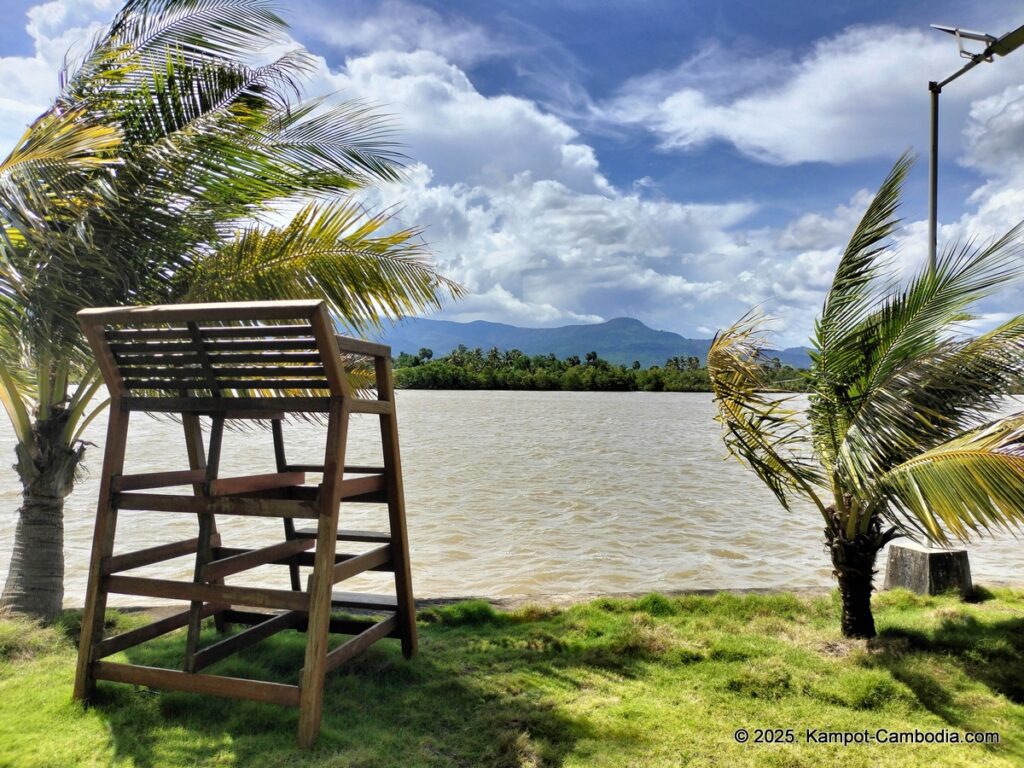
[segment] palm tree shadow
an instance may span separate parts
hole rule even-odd
[[[1024,704],[1024,617],[992,622],[982,622],[970,614],[960,614],[943,619],[934,630],[928,631],[886,628],[878,636],[874,662],[887,669],[899,680],[909,687],[923,706],[954,727],[970,727],[972,718],[971,709],[957,706],[953,688],[956,682],[944,680],[932,673],[916,651],[942,655],[953,662],[967,678],[976,681],[1017,704]]]
[[[466,663],[450,652],[432,653],[429,635],[417,659],[403,660],[396,643],[379,643],[327,679],[321,735],[316,749],[301,753],[294,744],[299,710],[285,707],[100,682],[95,706],[108,722],[116,754],[143,768],[154,768],[168,764],[198,764],[226,762],[236,766],[285,764],[298,766],[323,764],[325,753],[340,764],[365,766],[414,764],[448,766],[561,766],[578,740],[595,735],[585,719],[569,715],[535,692],[496,684],[489,671]],[[293,683],[303,660],[305,635],[291,629],[209,668],[209,673]],[[134,664],[181,669],[183,633],[177,632],[126,651],[127,660]],[[537,653],[528,666],[543,676],[560,664],[548,652]],[[208,630],[203,641],[215,638]]]

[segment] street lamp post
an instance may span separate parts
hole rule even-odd
[[[992,62],[994,55],[1004,56],[1024,44],[1024,25],[998,38],[983,33],[973,32],[954,27],[932,25],[933,28],[952,34],[957,38],[961,56],[970,60],[962,68],[942,81],[931,81],[928,86],[931,98],[931,125],[929,175],[929,271],[934,274],[937,264],[937,191],[938,159],[938,120],[939,98],[942,88],[982,62]],[[979,53],[973,53],[965,49],[963,40],[971,40],[985,43],[986,47]]]

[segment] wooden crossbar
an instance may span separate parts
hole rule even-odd
[[[357,399],[353,399],[350,410],[354,413],[372,414],[385,415],[393,413],[393,404],[389,402],[381,400]]]
[[[265,620],[196,652],[193,658],[193,669],[197,671],[206,667],[236,652],[251,646],[281,631],[294,627],[305,620],[305,613],[292,611],[284,613],[268,616]]]
[[[203,569],[203,578],[208,581],[212,581],[262,565],[276,562],[282,560],[286,562],[294,555],[314,547],[317,542],[313,539],[294,539],[258,549],[244,550],[236,554],[221,559],[217,559],[205,565]]]
[[[335,337],[339,352],[373,357],[390,358],[391,350],[389,346],[359,339],[339,335]]]
[[[301,472],[280,472],[216,479],[211,482],[210,494],[213,496],[237,494],[269,489],[301,485],[305,482],[305,474]]]
[[[390,543],[392,537],[387,533],[374,531],[352,530],[342,529],[337,532],[337,540],[349,542]],[[315,538],[317,534],[317,530],[308,528],[306,529],[296,529],[295,536],[301,538]]]
[[[393,615],[373,625],[340,646],[327,653],[325,668],[328,673],[360,653],[381,638],[389,636],[398,626],[398,617]]]
[[[204,482],[205,472],[201,470],[185,470],[181,471],[158,472],[124,475],[114,478],[112,482],[112,489],[117,492],[185,485]]]
[[[107,591],[114,593],[149,597],[208,602],[226,603],[257,607],[306,611],[309,606],[309,593],[264,588],[244,587],[185,582],[140,577],[110,576],[107,580]]]
[[[348,479],[344,479],[341,484],[341,498],[345,499],[370,493],[383,491],[385,486],[383,477],[380,475],[367,475],[369,476]]]
[[[198,551],[199,542],[198,537],[180,541],[114,556],[105,559],[101,567],[103,574],[111,574],[144,566],[190,554],[194,554]]]
[[[331,603],[334,608],[347,608],[363,610],[386,611],[394,611],[397,607],[397,602],[395,596],[349,592],[336,592],[332,594]]]
[[[311,519],[319,518],[319,509],[315,502],[310,501],[222,496],[217,497],[185,496],[162,494],[122,493],[117,496],[118,509],[163,512],[176,512],[198,514],[221,514],[247,516]]]
[[[215,675],[187,673],[175,670],[136,665],[99,661],[93,664],[93,674],[96,679],[195,693],[199,693],[229,698],[252,700],[282,705],[299,706],[299,686]]]
[[[314,300],[235,302],[104,308],[85,309],[78,312],[78,316],[83,324],[171,324],[175,322],[193,322],[255,320],[263,321],[308,319],[319,309],[323,307],[323,302]]]
[[[344,471],[346,475],[353,474],[384,474],[385,468],[378,466],[352,465],[346,465]],[[322,473],[324,468],[323,464],[293,464],[285,463],[282,471],[311,472]]]
[[[275,412],[300,413],[329,413],[331,398],[327,397],[200,397],[160,397],[124,396],[121,402],[121,407],[129,411],[140,411],[156,413],[196,413],[202,415],[212,415],[230,411],[248,414]]]
[[[315,562],[315,552],[302,551],[297,554],[279,557],[261,564],[274,565],[293,565],[312,567]],[[244,555],[255,550],[243,548],[217,547],[213,550],[217,559],[225,559],[240,555]],[[334,556],[334,563],[341,563],[357,556],[357,554],[336,552]],[[381,572],[393,572],[393,563],[388,562],[366,570]],[[302,588],[298,586],[293,586],[294,591]]]
[[[335,565],[333,571],[333,583],[337,583],[370,569],[382,566],[391,561],[391,545],[387,544],[362,554],[347,559]]]
[[[191,611],[185,610],[141,627],[104,639],[93,647],[92,659],[97,660],[114,654],[168,633],[184,626],[188,623]],[[203,608],[202,617],[205,618],[215,612],[215,607],[210,605]]]

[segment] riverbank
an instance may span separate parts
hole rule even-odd
[[[777,594],[653,595],[631,600],[602,598],[564,608],[529,606],[499,612],[480,600],[425,608],[421,613],[421,655],[407,663],[393,643],[382,642],[329,680],[323,735],[317,749],[305,754],[294,749],[295,710],[101,683],[99,705],[85,712],[69,701],[74,665],[75,614],[70,612],[61,628],[42,629],[0,619],[0,766],[114,765],[121,766],[463,766],[835,766],[1013,766],[1024,760],[1024,589],[980,590],[977,603],[888,591],[875,596],[880,637],[871,644],[840,638],[835,594]],[[288,631],[213,670],[285,680],[301,665],[303,637]],[[876,734],[881,730],[947,739],[943,744],[848,744],[809,742],[825,733]],[[171,666],[179,663],[180,632],[131,651],[132,662]],[[969,731],[999,732],[999,746],[948,743]],[[793,729],[793,743],[754,743],[757,728]],[[123,614],[115,620],[122,630],[141,619]],[[734,734],[744,727],[752,739],[740,744]]]

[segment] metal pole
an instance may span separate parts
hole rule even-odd
[[[938,119],[939,97],[942,88],[934,81],[930,81],[929,88],[931,99],[931,136],[929,174],[929,240],[928,269],[930,274],[934,274],[937,267],[937,186],[938,164]]]

